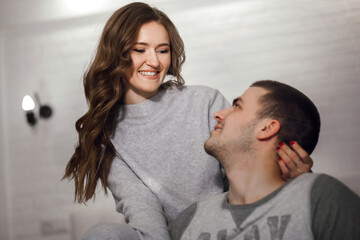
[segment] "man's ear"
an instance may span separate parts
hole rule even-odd
[[[274,119],[263,119],[259,125],[259,128],[256,136],[258,140],[265,140],[270,138],[274,136],[279,132],[280,128],[280,123],[278,120]]]

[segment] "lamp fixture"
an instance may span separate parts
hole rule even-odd
[[[27,121],[30,126],[34,126],[37,122],[37,120],[34,113],[34,108],[35,110],[36,105],[34,101],[30,95],[25,95],[22,102],[22,108],[26,113],[26,117]],[[35,98],[39,107],[39,113],[40,117],[45,119],[50,118],[52,114],[52,110],[50,106],[46,105],[42,105],[40,102],[40,100],[37,94],[35,94]]]
[[[41,104],[39,96],[35,93],[35,97],[40,107],[39,109],[39,113],[41,118],[47,118],[51,117],[52,113],[52,109],[47,105],[43,105]]]
[[[35,102],[33,100],[30,95],[25,95],[22,102],[22,109],[27,112],[26,113],[27,123],[28,121],[29,125],[34,126],[36,123],[36,119],[34,113],[35,106]]]

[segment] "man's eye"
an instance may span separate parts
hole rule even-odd
[[[241,108],[241,106],[239,104],[235,103],[234,106],[236,108]]]
[[[143,49],[133,49],[133,51],[140,53],[144,53],[146,51]]]

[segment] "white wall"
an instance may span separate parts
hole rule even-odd
[[[6,142],[7,144],[6,138],[7,132],[5,128],[5,122],[4,109],[6,108],[4,94],[6,86],[4,76],[5,76],[3,67],[4,63],[3,44],[3,34],[0,30],[0,190],[1,188],[0,195],[0,240],[4,240],[8,239],[8,224],[9,216],[8,218],[9,208],[7,199],[9,196],[9,187],[7,181],[8,180],[7,173],[7,151]]]
[[[360,138],[357,134],[360,130],[360,79],[360,46],[358,42],[360,31],[358,20],[360,16],[360,1],[319,0],[315,2],[311,0],[289,1],[285,0],[197,1],[164,1],[151,1],[167,13],[178,28],[186,46],[187,58],[183,73],[188,84],[202,84],[217,88],[230,100],[239,95],[256,79],[274,79],[288,83],[296,87],[313,99],[322,116],[322,129],[319,145],[312,156],[315,163],[313,171],[331,174],[344,182],[360,195],[360,163],[357,159],[360,154]],[[66,240],[71,238],[70,227],[70,213],[84,208],[73,204],[73,182],[60,181],[66,164],[72,153],[76,137],[74,123],[84,112],[86,107],[81,80],[82,73],[94,50],[102,28],[109,14],[109,8],[115,10],[118,1],[106,1],[100,12],[79,13],[75,11],[70,14],[58,5],[60,1],[54,1],[54,5],[40,1],[43,5],[36,5],[36,1],[32,1],[32,9],[26,12],[28,1],[18,0],[23,17],[9,19],[16,8],[12,1],[1,1],[0,6],[8,23],[0,26],[3,32],[4,50],[0,52],[4,61],[1,65],[1,86],[0,125],[9,130],[1,141],[0,181],[5,178],[7,196],[0,195],[0,206],[8,202],[9,240],[53,239]],[[39,93],[42,102],[50,104],[54,110],[54,116],[48,120],[40,120],[33,129],[27,125],[20,105],[23,95]],[[100,190],[95,205],[113,209],[113,200],[104,198]],[[41,227],[45,222],[58,229],[58,234],[44,234]],[[0,224],[7,221],[3,216],[4,209],[0,208]],[[1,230],[1,239],[6,239]],[[48,14],[56,12],[58,6],[59,14]]]

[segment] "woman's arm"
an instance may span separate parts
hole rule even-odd
[[[137,231],[140,239],[163,240],[170,240],[167,224],[162,206],[159,200],[151,191],[135,174],[121,158],[116,157],[113,161],[108,180],[110,189],[114,197],[117,211],[123,214],[127,223]]]

